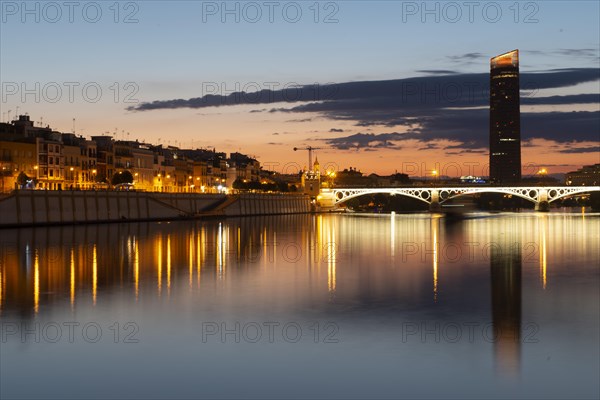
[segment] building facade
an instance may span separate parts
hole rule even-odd
[[[36,150],[37,150],[35,142],[12,142],[0,140],[0,191],[5,192],[18,188],[17,177],[22,172],[30,178],[37,178],[38,167],[36,159],[37,155]]]
[[[491,69],[490,76],[490,115],[489,138],[489,152],[490,182],[495,184],[515,183],[521,181],[521,146],[520,123],[520,109],[519,54],[518,49],[492,58],[490,64]]]
[[[565,175],[565,183],[570,186],[595,186],[600,185],[600,164],[591,165],[585,166],[578,170],[570,172]]]
[[[259,182],[260,164],[255,158],[239,153],[232,153],[228,159],[226,153],[205,149],[182,149],[172,146],[153,145],[132,141],[116,140],[110,135],[93,136],[87,139],[74,133],[63,133],[54,131],[49,127],[35,126],[28,115],[21,115],[9,123],[0,123],[0,192],[7,192],[24,187],[51,190],[92,190],[116,188],[118,179],[113,179],[118,174],[130,173],[133,180],[127,187],[143,191],[201,193],[224,193],[233,187],[233,183],[237,180]],[[24,180],[26,175],[27,185],[18,182]]]

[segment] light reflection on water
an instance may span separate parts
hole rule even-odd
[[[335,215],[263,217],[193,222],[150,223],[44,228],[0,231],[0,315],[2,319],[1,397],[104,397],[109,395],[148,397],[331,397],[359,398],[504,397],[598,397],[599,349],[599,251],[600,214],[556,213],[472,214],[463,220],[450,220],[439,215]],[[102,338],[95,343],[79,338],[50,340],[52,328],[72,323],[96,323],[102,330]],[[139,343],[124,342],[128,334]],[[26,377],[41,382],[32,387]]]

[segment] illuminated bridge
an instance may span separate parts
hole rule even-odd
[[[547,186],[527,187],[477,186],[461,186],[457,187],[408,187],[386,188],[343,188],[323,189],[319,195],[322,202],[331,204],[333,206],[353,198],[368,194],[376,194],[380,193],[392,195],[400,195],[414,198],[429,204],[431,211],[440,211],[442,204],[447,201],[461,196],[484,193],[501,193],[521,197],[534,203],[537,211],[548,211],[549,203],[559,199],[574,195],[600,191],[600,186]]]

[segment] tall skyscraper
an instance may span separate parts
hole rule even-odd
[[[495,183],[514,183],[521,180],[521,153],[520,122],[519,63],[518,50],[514,50],[491,58],[490,63],[491,68],[490,79],[490,130],[489,134],[490,150],[490,182]]]

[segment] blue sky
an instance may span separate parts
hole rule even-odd
[[[77,2],[71,23],[64,2],[26,2],[33,14],[23,15],[23,2],[1,1],[0,77],[3,84],[2,113],[28,112],[36,122],[41,117],[54,128],[69,132],[76,117],[76,130],[85,136],[109,132],[154,142],[168,138],[183,145],[214,146],[224,151],[242,150],[260,157],[261,161],[300,158],[298,153],[280,155],[284,148],[305,143],[328,143],[333,128],[340,138],[360,133],[389,134],[391,126],[371,126],[369,132],[350,120],[339,121],[321,112],[306,114],[268,112],[250,113],[258,107],[242,105],[196,109],[185,108],[130,112],[126,97],[144,102],[197,98],[208,94],[227,95],[239,88],[280,89],[284,85],[405,79],[432,75],[422,71],[447,70],[457,74],[487,74],[489,57],[516,48],[521,50],[521,72],[535,72],[556,69],[599,69],[600,7],[597,1],[491,2],[472,2],[472,23],[465,2],[338,1],[334,2],[273,2],[273,22],[269,22],[267,2],[227,2],[227,8],[240,10],[238,14],[221,15],[226,2],[176,1],[117,2],[119,13],[115,24],[115,2]],[[389,171],[394,158],[447,160],[444,143],[449,140],[441,133],[435,150],[435,134],[426,135],[429,139],[364,153],[358,166],[364,169]],[[533,137],[529,146],[555,147],[552,164],[568,170],[579,162],[593,162],[598,153],[559,153],[564,143],[548,143]],[[549,88],[535,95],[599,94],[599,80],[588,80],[573,87]],[[583,104],[553,104],[553,111],[598,111],[598,101],[587,101]],[[95,103],[86,100],[79,88],[91,82],[103,89],[101,98]],[[595,126],[582,125],[581,138],[574,134],[575,147],[598,145],[589,140]],[[322,156],[338,160],[344,167],[357,157],[338,149]],[[41,88],[55,81],[64,90],[55,103],[51,86],[45,94]],[[41,98],[29,94],[23,102],[21,88],[34,88],[37,81]],[[73,101],[68,100],[66,82],[78,82]],[[91,23],[97,7],[103,12],[97,23]],[[255,23],[249,22],[259,8],[263,16]],[[63,15],[53,24],[57,3]],[[303,14],[296,23],[290,23],[299,8]],[[485,162],[484,153],[467,156]],[[547,105],[529,111],[549,111]],[[282,108],[279,103],[261,108]],[[126,16],[139,22],[124,23]],[[416,151],[430,146],[430,153]],[[423,6],[435,11],[426,15]],[[299,103],[282,105],[291,109]],[[327,15],[335,23],[325,23]],[[15,82],[20,90],[14,93]]]

